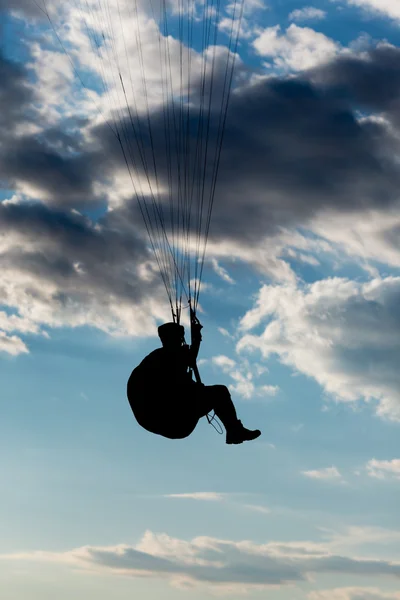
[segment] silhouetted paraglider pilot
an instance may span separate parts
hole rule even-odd
[[[258,430],[247,430],[238,419],[228,388],[223,385],[206,386],[201,383],[198,374],[196,361],[200,346],[202,325],[193,314],[191,327],[192,341],[191,347],[185,344],[185,328],[177,323],[165,323],[157,329],[163,346],[151,352],[132,372],[127,384],[127,393],[130,405],[138,423],[148,431],[172,439],[179,439],[187,437],[192,433],[200,419],[213,411],[222,422],[226,430],[226,444],[238,444],[258,438],[262,433]],[[192,379],[193,370],[198,381]]]

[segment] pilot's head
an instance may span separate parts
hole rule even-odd
[[[169,322],[171,323],[166,323],[158,327],[158,334],[164,347],[169,348],[176,348],[181,346],[184,342],[185,330],[183,326],[173,322]]]

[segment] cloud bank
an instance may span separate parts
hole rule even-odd
[[[237,86],[230,109],[209,244],[210,260],[241,260],[266,276],[295,285],[296,277],[288,261],[288,247],[300,259],[318,265],[318,251],[323,247],[333,250],[337,244],[356,260],[381,260],[393,267],[400,266],[398,205],[399,170],[397,158],[398,144],[400,69],[399,49],[385,44],[362,54],[331,55],[330,60],[297,76],[270,78]],[[107,127],[65,108],[46,120],[38,83],[54,57],[65,84],[63,98],[73,91],[72,75],[60,60],[59,48],[39,49],[31,44],[32,64],[23,66],[2,55],[0,61],[2,84],[0,99],[0,178],[4,189],[14,190],[0,207],[2,280],[0,304],[13,314],[4,329],[2,348],[16,353],[27,349],[20,337],[24,331],[39,332],[48,327],[89,325],[110,333],[144,335],[154,330],[155,321],[166,317],[161,290],[134,195],[127,181],[124,162]],[[320,374],[313,373],[328,392],[346,400],[378,397],[380,414],[395,415],[397,376],[392,369],[397,350],[391,339],[391,324],[397,326],[396,309],[389,315],[396,292],[396,280],[387,279],[376,285],[384,300],[374,300],[389,340],[379,342],[389,354],[383,374],[369,373],[366,384],[361,381],[362,371],[357,348],[348,348],[351,368],[345,367],[343,342],[330,331],[332,348],[324,350]],[[164,160],[165,148],[163,137],[153,139],[161,189],[168,187],[168,166]],[[151,109],[155,132],[159,130],[168,107]],[[307,373],[295,348],[285,353],[285,359]],[[366,320],[367,302],[360,299],[368,291],[349,291],[349,304],[358,294]],[[298,235],[298,228],[319,235],[319,243]],[[271,39],[279,42],[276,57],[289,40],[274,33]],[[340,293],[330,282],[320,283],[325,292]],[[210,140],[218,134],[213,114],[210,123]],[[380,118],[359,117],[356,108]],[[356,333],[358,349],[366,332]],[[302,38],[306,30],[290,29]],[[318,325],[320,336],[327,332]]]
[[[0,560],[54,562],[81,569],[135,577],[166,578],[172,585],[190,587],[206,586],[211,589],[232,592],[242,592],[309,581],[310,575],[331,574],[364,577],[379,576],[394,581],[400,577],[400,563],[369,559],[354,558],[333,554],[322,544],[306,542],[255,544],[249,541],[232,541],[206,537],[198,537],[188,541],[170,537],[166,534],[157,534],[147,531],[136,546],[121,544],[117,546],[101,547],[87,546],[64,552],[37,552],[2,555]]]

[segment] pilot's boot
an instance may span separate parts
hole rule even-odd
[[[231,426],[227,431],[226,436],[226,444],[240,444],[246,441],[250,441],[258,438],[261,434],[261,430],[250,430],[246,428],[242,425],[242,421],[238,420],[235,425]]]

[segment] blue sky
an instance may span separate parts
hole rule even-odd
[[[125,165],[96,106],[109,118],[122,96],[103,96],[99,82],[103,73],[92,56],[75,9],[47,1],[48,11],[76,24],[69,30],[61,29],[78,73],[90,76],[91,90],[83,89],[48,23],[29,0],[20,0],[12,11],[0,1],[3,32],[0,54],[0,368],[2,399],[0,446],[4,458],[1,473],[0,585],[7,600],[132,598],[132,594],[165,600],[172,598],[262,597],[280,600],[399,600],[400,382],[400,250],[399,172],[400,12],[395,1],[353,0],[315,2],[247,0],[238,48],[237,73],[228,119],[200,300],[203,341],[199,358],[203,382],[228,385],[243,423],[263,431],[259,440],[232,448],[203,418],[190,438],[174,442],[146,432],[137,425],[126,400],[126,383],[132,369],[159,344],[155,329],[168,315],[168,301],[155,270]],[[162,105],[157,28],[139,1],[140,25],[126,13],[126,25],[141,32],[150,94],[149,114],[158,132]],[[179,39],[172,40],[172,70],[179,67]],[[194,40],[193,78],[201,62],[198,39]],[[166,182],[165,160],[157,146],[160,182]],[[141,101],[142,82],[133,63],[132,74]]]

